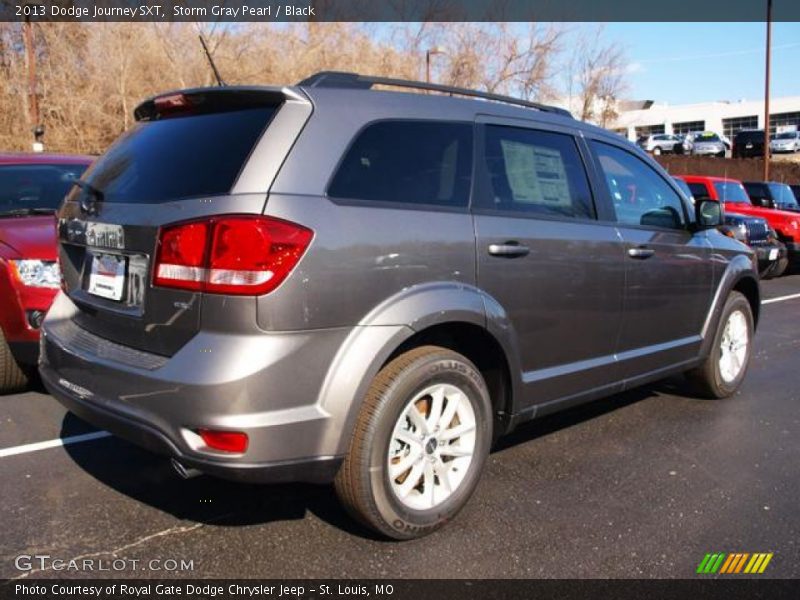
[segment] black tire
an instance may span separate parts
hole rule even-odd
[[[788,258],[784,257],[775,262],[769,270],[766,278],[768,279],[781,277],[787,270],[789,265],[789,261]]]
[[[361,523],[390,538],[401,540],[417,538],[434,532],[454,517],[467,502],[477,485],[492,439],[492,407],[488,390],[481,374],[467,358],[446,348],[422,345],[395,358],[384,367],[372,382],[359,415],[348,453],[335,481],[335,487],[340,500],[349,513]],[[442,502],[426,510],[416,510],[404,505],[392,489],[386,466],[395,425],[416,395],[438,382],[453,385],[467,398],[475,416],[475,445],[471,461],[462,480]]]
[[[710,351],[702,365],[686,373],[687,377],[699,396],[715,399],[720,399],[729,397],[737,391],[746,374],[752,351],[753,343],[754,323],[751,306],[745,296],[733,290],[728,297],[719,320]],[[722,351],[722,338],[731,315],[738,311],[744,315],[747,331],[747,341],[746,352],[742,367],[734,379],[725,381],[721,373],[720,362]]]
[[[0,393],[4,394],[14,392],[25,388],[28,380],[24,372],[16,362],[3,334],[2,330],[0,330]]]

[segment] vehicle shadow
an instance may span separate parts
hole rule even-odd
[[[181,519],[227,527],[236,527],[304,519],[309,512],[335,527],[357,536],[373,539],[379,538],[349,517],[336,499],[332,486],[301,484],[256,485],[228,481],[204,475],[186,480],[177,475],[167,458],[152,453],[113,436],[91,442],[64,446],[65,451],[78,466],[104,485],[130,498]],[[71,413],[67,413],[62,421],[61,438],[95,429]]]
[[[350,534],[377,541],[385,540],[349,517],[337,500],[332,486],[303,484],[258,485],[232,482],[208,476],[202,476],[185,480],[176,475],[167,458],[150,453],[114,436],[83,444],[66,445],[65,450],[75,463],[99,482],[130,498],[181,519],[227,527],[249,526],[279,521],[300,520],[310,513],[329,524]],[[519,427],[497,443],[492,452],[499,452],[519,444],[530,442],[555,432],[661,394],[681,395],[681,381],[668,381],[633,390],[539,419]],[[68,412],[62,421],[61,438],[88,432],[95,429]]]
[[[685,379],[681,376],[676,376],[637,388],[548,415],[520,425],[509,434],[503,437],[493,446],[492,453],[500,452],[517,445],[531,441],[595,418],[655,396],[667,395],[680,398],[691,398]]]

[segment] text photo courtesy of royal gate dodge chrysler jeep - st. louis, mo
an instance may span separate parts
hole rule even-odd
[[[642,597],[796,597],[800,565],[800,377],[800,7],[790,0],[642,3],[440,2],[164,2],[3,2],[0,28],[0,597],[329,597]]]

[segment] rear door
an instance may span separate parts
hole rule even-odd
[[[516,340],[525,395],[522,405],[547,402],[614,385],[617,379],[614,350],[620,327],[624,276],[624,263],[621,245],[614,228],[595,207],[581,145],[569,130],[519,120],[482,118],[479,125],[476,180],[473,204],[475,219],[479,286],[498,304]]]
[[[247,161],[266,128],[280,110],[281,99],[272,92],[239,90],[235,91],[206,91],[168,96],[165,102],[147,102],[137,110],[138,123],[125,134],[84,174],[82,185],[73,187],[59,213],[60,258],[66,291],[79,310],[73,320],[81,327],[105,339],[163,355],[173,355],[199,328],[201,293],[152,285],[152,270],[161,226],[223,213],[260,213],[264,206],[266,188],[254,194],[233,193]]]
[[[617,226],[624,242],[626,279],[623,318],[618,350],[622,377],[628,378],[644,375],[694,358],[698,355],[701,331],[712,298],[713,276],[710,245],[704,232],[692,233],[689,226],[687,204],[673,184],[635,151],[605,140],[596,139],[589,141],[598,166],[606,182],[605,192],[609,195],[615,211]]]

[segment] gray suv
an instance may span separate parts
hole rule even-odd
[[[135,109],[137,124],[96,161],[66,198],[58,214],[63,289],[43,325],[40,371],[47,389],[73,413],[130,441],[171,457],[184,476],[200,472],[237,480],[331,482],[352,515],[384,535],[404,540],[430,533],[452,518],[472,494],[493,441],[522,422],[676,373],[687,373],[702,394],[720,399],[736,392],[746,372],[759,305],[759,286],[750,249],[715,230],[722,221],[718,202],[700,202],[693,208],[667,174],[642,151],[614,134],[577,121],[560,109],[476,91],[344,73],[320,73],[292,87],[226,87],[177,91],[150,99]],[[396,88],[424,88],[441,93],[401,93]]]

